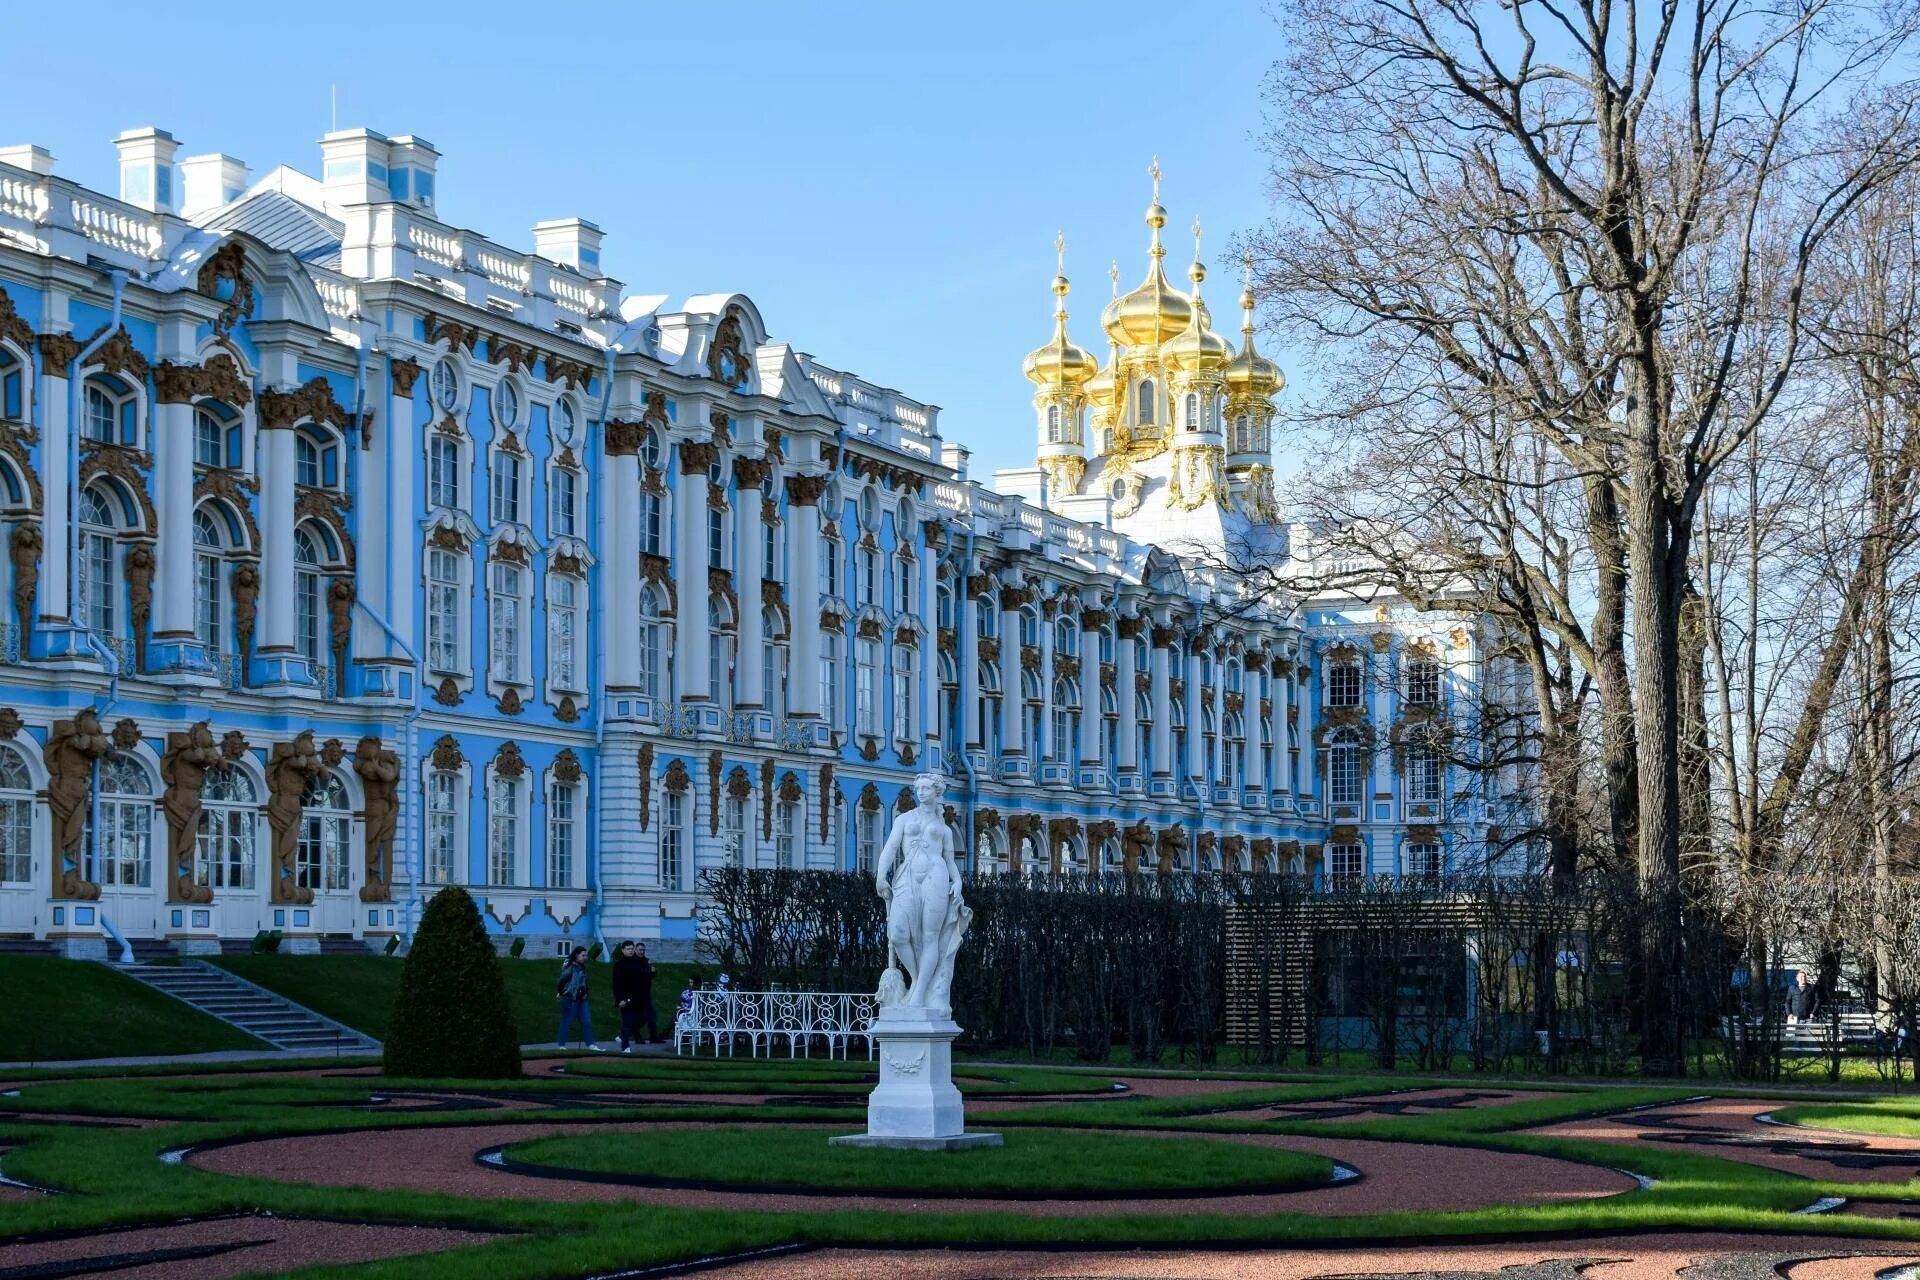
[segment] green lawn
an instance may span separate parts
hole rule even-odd
[[[214,962],[237,975],[383,1041],[404,961],[400,958],[371,954],[363,955],[300,956],[275,954],[218,957]],[[551,1043],[557,1029],[559,1008],[554,993],[562,963],[558,958],[524,959],[503,958],[500,963],[522,1043]],[[654,997],[660,1036],[669,1036],[679,992],[691,974],[711,981],[715,969],[683,964],[657,964]],[[596,1035],[603,1041],[611,1040],[618,1031],[618,1015],[611,996],[611,965],[597,962],[590,966],[591,1008]]]
[[[265,1049],[259,1040],[100,964],[49,957],[0,956],[0,990],[7,994],[0,1002],[0,1060],[23,1062]]]
[[[832,1146],[820,1128],[727,1127],[711,1129],[662,1129],[637,1142],[628,1134],[562,1135],[509,1146],[508,1159],[537,1166],[645,1179],[761,1187],[928,1193],[1096,1194],[1268,1189],[1323,1184],[1332,1177],[1332,1162],[1319,1157],[1241,1143],[1195,1138],[1156,1138],[1093,1132],[1036,1130],[1005,1135],[1005,1146],[938,1153]]]
[[[1891,1099],[1874,1102],[1819,1102],[1782,1107],[1772,1113],[1774,1118],[1785,1123],[1850,1132],[1901,1137],[1920,1138],[1920,1099]]]

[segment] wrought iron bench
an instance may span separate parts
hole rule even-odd
[[[828,1057],[847,1058],[852,1041],[862,1041],[870,1059],[877,1050],[871,1029],[878,1012],[877,998],[871,994],[776,991],[706,990],[694,992],[690,1006],[677,1014],[674,1026],[675,1053],[698,1052],[709,1044],[717,1055],[723,1048],[730,1056],[739,1042],[747,1043],[751,1056],[770,1055],[783,1042],[791,1057],[809,1056],[814,1043],[823,1043]]]

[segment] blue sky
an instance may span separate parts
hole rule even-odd
[[[1208,225],[1209,301],[1227,325],[1239,287],[1227,240],[1266,216],[1260,87],[1280,49],[1282,31],[1257,0],[1182,10],[1110,0],[1097,4],[658,4],[334,3],[322,7],[204,2],[179,7],[158,27],[153,5],[94,0],[81,30],[61,5],[10,5],[8,74],[0,79],[0,144],[39,142],[57,155],[57,172],[111,191],[117,183],[112,135],[129,126],[156,124],[180,139],[182,155],[224,150],[262,173],[282,162],[314,174],[335,85],[340,125],[423,135],[442,151],[437,208],[441,218],[529,251],[535,220],[583,215],[606,229],[604,268],[636,292],[746,291],[760,306],[775,336],[838,366],[943,407],[943,433],[974,448],[974,475],[1032,460],[1032,417],[1019,360],[1048,334],[1054,233],[1066,232],[1076,340],[1105,356],[1096,318],[1117,256],[1124,290],[1143,276],[1148,158],[1160,155],[1171,236],[1169,266],[1185,267],[1195,213]]]

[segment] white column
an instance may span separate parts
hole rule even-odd
[[[824,712],[820,705],[820,591],[819,582],[820,526],[818,502],[828,480],[827,476],[789,476],[786,485],[789,502],[786,519],[788,578],[787,604],[791,621],[788,694],[790,715],[797,717],[818,717]]]
[[[1103,627],[1112,621],[1102,611],[1094,610],[1082,613],[1080,686],[1081,704],[1080,710],[1079,763],[1081,768],[1099,770],[1102,766],[1104,720],[1101,713],[1101,684],[1100,639]],[[1110,780],[1113,775],[1114,761],[1106,760],[1103,769]],[[1094,865],[1099,852],[1089,848],[1089,864]],[[1089,621],[1095,624],[1090,628],[1086,627]]]
[[[676,697],[681,703],[709,700],[709,640],[708,595],[709,563],[707,536],[708,469],[716,453],[712,442],[681,441],[679,445],[680,469],[674,493],[676,520],[676,542],[673,555],[677,596],[675,661]]]
[[[156,405],[153,435],[157,523],[156,570],[154,584],[154,641],[162,647],[191,643],[195,636],[192,526],[193,502],[193,404],[188,400]]]
[[[1117,759],[1109,765],[1115,772],[1138,772],[1142,763],[1138,758],[1137,672],[1134,638],[1128,625],[1133,620],[1122,617],[1116,619],[1116,699],[1119,715],[1118,726]]]
[[[735,461],[734,533],[736,538],[734,588],[739,609],[736,634],[738,643],[735,665],[735,707],[759,710],[768,704],[768,691],[764,689],[763,661],[765,644],[762,598],[765,548],[761,485],[768,465],[764,459],[740,458]],[[756,419],[741,417],[741,439],[756,439],[759,431]]]
[[[600,613],[606,669],[604,679],[608,692],[637,690],[641,684],[641,653],[639,639],[640,554],[642,534],[641,472],[638,451],[645,425],[618,421],[605,423],[605,447],[597,478],[600,508],[607,540],[601,551],[604,561],[601,579],[605,585]]]
[[[290,425],[268,428],[263,424],[259,437],[262,477],[261,509],[262,583],[259,613],[259,651],[265,655],[287,658],[294,649],[295,589],[293,556],[295,489],[295,437]]]
[[[957,634],[956,657],[960,690],[961,751],[984,745],[979,703],[981,691],[977,600],[970,594],[970,585],[963,576],[957,582],[956,630]]]
[[[1024,710],[1020,658],[1020,608],[1029,594],[1024,589],[1001,588],[999,602],[1001,613],[999,659],[1002,692],[1001,715],[1001,754],[1003,761],[1015,760],[1026,754],[1027,745],[1024,740]]]
[[[39,455],[43,488],[42,553],[36,605],[39,623],[66,624],[73,616],[69,593],[72,537],[74,533],[69,506],[71,432],[79,428],[68,421],[70,384],[67,365],[54,360],[62,343],[49,344],[44,338],[41,345],[43,370],[39,397],[41,436]],[[20,641],[24,652],[30,638],[23,636]]]
[[[1173,768],[1171,747],[1170,647],[1176,642],[1174,632],[1156,626],[1152,631],[1150,654],[1150,710],[1152,714],[1149,745],[1151,774],[1154,778],[1171,780]]]
[[[1205,786],[1204,723],[1201,713],[1201,657],[1187,645],[1185,659],[1184,713],[1186,724],[1186,747],[1183,765],[1186,777],[1199,780],[1201,786]]]

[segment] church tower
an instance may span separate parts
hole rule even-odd
[[[1027,355],[1022,370],[1036,386],[1033,402],[1035,408],[1039,464],[1047,479],[1050,502],[1078,491],[1086,469],[1084,430],[1088,384],[1098,372],[1098,363],[1090,353],[1074,344],[1067,333],[1069,281],[1064,273],[1064,237],[1055,238],[1058,265],[1052,288],[1055,297],[1054,332],[1048,342]]]
[[[1197,218],[1194,225],[1195,257],[1188,274],[1192,289],[1189,325],[1164,344],[1160,355],[1168,374],[1173,414],[1167,434],[1172,453],[1168,490],[1169,502],[1177,509],[1192,510],[1209,503],[1225,504],[1225,445],[1222,411],[1225,372],[1234,355],[1232,345],[1212,330],[1202,294],[1206,270],[1200,259],[1202,230]]]
[[[1243,312],[1243,346],[1225,370],[1227,451],[1226,458],[1229,491],[1235,504],[1251,518],[1268,521],[1279,518],[1273,484],[1271,427],[1274,415],[1272,399],[1285,385],[1285,377],[1275,365],[1257,352],[1254,339],[1254,315],[1255,299],[1252,289],[1252,259],[1250,253],[1244,258],[1245,280],[1239,301]]]
[[[1153,184],[1153,196],[1145,218],[1150,231],[1148,275],[1141,285],[1112,301],[1102,314],[1102,325],[1116,349],[1112,453],[1133,458],[1151,457],[1164,450],[1172,401],[1161,353],[1163,345],[1186,329],[1193,319],[1193,308],[1187,297],[1168,283],[1163,262],[1166,252],[1160,237],[1168,216],[1159,201],[1161,172],[1156,159],[1149,171]]]

